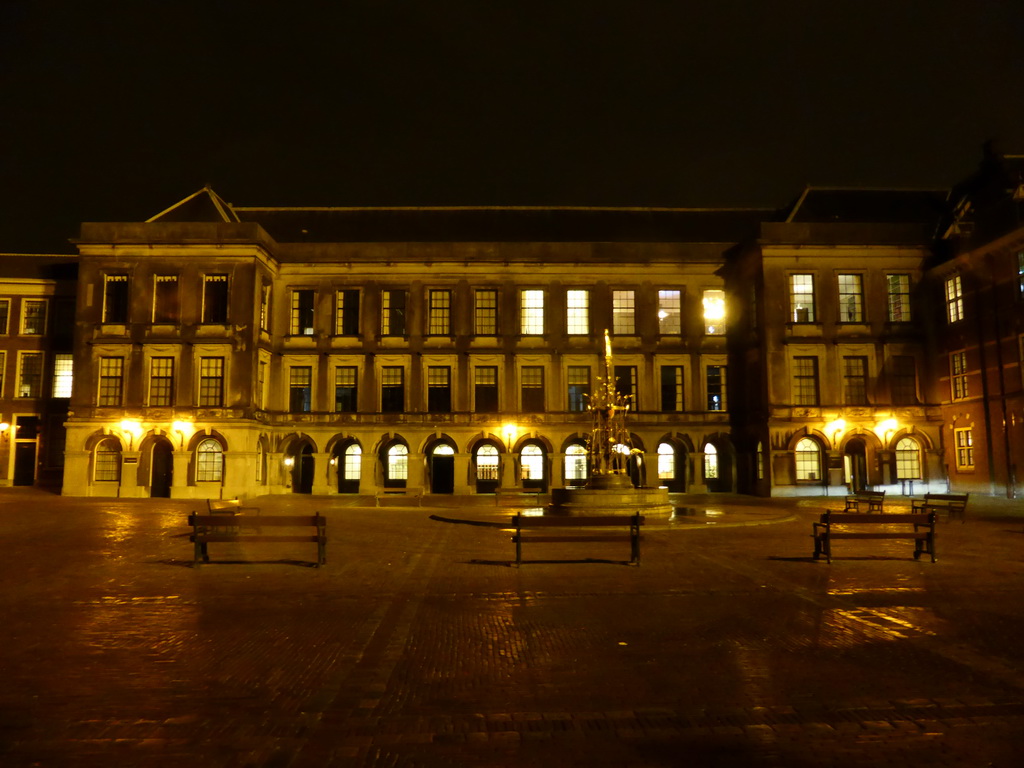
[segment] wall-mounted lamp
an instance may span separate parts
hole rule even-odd
[[[0,439],[5,440],[9,440],[10,436],[10,431],[11,425],[6,422],[0,422]]]
[[[893,418],[889,418],[878,423],[874,429],[875,432],[883,442],[885,446],[888,446],[889,442],[899,427],[898,421]]]
[[[172,423],[171,428],[173,431],[181,436],[180,448],[183,449],[187,440],[191,435],[193,428],[193,424],[189,422],[177,420]]]
[[[294,457],[286,456],[283,460],[283,465],[288,468],[290,468],[294,466],[295,461]]]
[[[120,430],[128,441],[128,450],[134,450],[134,440],[138,439],[143,434],[144,430],[139,421],[126,419],[121,421],[119,425]]]
[[[826,433],[832,435],[833,448],[838,448],[841,435],[846,428],[846,424],[845,420],[840,418],[833,421],[826,426]]]
[[[503,433],[508,450],[511,451],[518,431],[517,426],[513,424],[505,424],[503,427]]]

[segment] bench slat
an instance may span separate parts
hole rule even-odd
[[[222,533],[201,533],[192,535],[191,540],[195,542],[275,542],[279,543],[290,542],[318,542],[322,540],[322,536],[314,535],[245,535]]]
[[[843,538],[844,539],[928,539],[932,534],[926,531],[918,532],[854,532],[834,531],[829,532],[829,537],[833,539]]]
[[[262,516],[250,517],[242,515],[236,516],[214,515],[193,515],[188,519],[191,526],[209,526],[222,527],[236,525],[264,526],[325,527],[327,518],[321,516]]]
[[[631,542],[634,538],[628,534],[620,535],[609,534],[605,535],[574,535],[554,536],[532,535],[512,535],[512,542],[519,542],[554,543],[563,542],[603,542],[607,541],[622,542]]]
[[[620,527],[630,527],[636,522],[643,524],[645,520],[644,516],[626,516],[622,515],[592,516],[557,517],[515,515],[512,519],[513,527],[526,528],[553,527],[584,527],[588,526],[601,527],[615,526]]]

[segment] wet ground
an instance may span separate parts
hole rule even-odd
[[[6,640],[0,648],[0,765],[7,766],[786,766],[1021,766],[1024,762],[1024,517],[1011,502],[971,500],[966,523],[940,523],[936,563],[914,560],[906,541],[837,542],[832,565],[811,560],[811,523],[823,506],[841,507],[838,498],[794,501],[712,497],[680,498],[676,515],[647,521],[640,567],[627,566],[628,544],[536,545],[517,569],[508,532],[496,526],[511,512],[477,504],[363,507],[331,498],[276,497],[259,500],[264,514],[321,510],[328,518],[328,564],[313,569],[314,544],[209,545],[215,563],[194,569],[185,516],[200,505],[179,501],[65,499],[40,492],[0,489],[0,536],[3,540],[0,597]]]

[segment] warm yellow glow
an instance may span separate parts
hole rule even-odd
[[[846,427],[846,423],[844,419],[838,419],[826,425],[826,433],[831,434],[835,434],[844,431]]]
[[[725,308],[724,291],[710,291],[705,291],[703,299],[704,319],[707,321],[719,321],[725,318]]]
[[[172,429],[177,432],[187,433],[191,431],[193,426],[191,422],[177,420],[172,423]]]
[[[0,433],[5,432],[10,429],[10,424],[6,422],[0,422]]]
[[[133,435],[136,437],[140,436],[143,432],[143,428],[139,422],[135,420],[124,420],[120,422],[120,429]]]
[[[517,434],[517,426],[513,424],[505,424],[503,427],[503,434],[505,438],[507,444],[511,445],[512,441],[513,441]]]
[[[289,456],[284,458],[283,461],[284,466],[288,467],[292,467],[294,464],[294,458]]]
[[[899,423],[895,418],[890,418],[878,423],[874,429],[875,434],[884,442],[887,442],[889,437],[899,428]]]

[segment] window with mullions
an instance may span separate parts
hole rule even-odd
[[[69,353],[59,353],[55,355],[54,368],[54,375],[52,393],[53,397],[62,399],[71,397],[73,386],[73,355]],[[0,391],[2,391],[2,374],[0,374]],[[2,366],[2,360],[0,360],[0,366]]]
[[[335,411],[353,413],[357,411],[357,374],[358,370],[356,366],[337,366],[335,370]]]
[[[122,402],[123,382],[123,357],[102,357],[99,361],[99,389],[97,401],[98,406],[120,406]]]
[[[950,353],[951,382],[951,392],[953,400],[961,400],[969,397],[967,371],[967,360],[965,351]]]
[[[706,384],[707,406],[706,411],[727,411],[727,365],[708,365],[706,369]]]
[[[170,357],[155,357],[150,360],[149,406],[173,406],[173,380],[174,360]]]
[[[911,321],[910,284],[910,274],[887,274],[886,279],[888,302],[888,321],[894,323],[905,323]]]
[[[0,334],[8,334],[8,324],[10,304],[10,299],[0,299]]]
[[[260,329],[266,331],[270,331],[271,287],[270,283],[263,283],[261,287],[260,300]]]
[[[587,466],[587,450],[585,446],[578,444],[572,444],[567,446],[564,458],[564,470],[565,480],[567,484],[578,485],[586,481],[588,477]]]
[[[704,476],[705,480],[719,479],[719,467],[717,447],[709,442],[705,447],[704,452]]]
[[[867,358],[860,356],[849,356],[843,358],[843,379],[844,405],[869,405],[867,386]]]
[[[336,291],[336,302],[335,335],[354,336],[359,334],[360,293],[358,289],[346,289]]]
[[[289,333],[294,336],[299,335],[312,336],[315,331],[315,290],[309,289],[299,289],[291,291],[290,326]]]
[[[428,295],[428,335],[437,336],[446,336],[451,334],[451,290],[429,290]]]
[[[973,470],[974,466],[973,443],[973,436],[971,428],[954,429],[956,457],[956,466],[958,470]]]
[[[681,333],[681,292],[677,290],[658,290],[658,330],[661,335],[677,335]]]
[[[904,355],[892,356],[890,370],[891,374],[890,383],[893,405],[914,405],[918,403],[917,390],[916,363],[914,356]]]
[[[129,285],[128,276],[123,274],[109,274],[104,276],[104,290],[103,323],[126,323],[128,319],[129,297]]]
[[[47,300],[43,299],[23,299],[22,303],[23,311],[21,333],[24,335],[43,335],[46,331]]]
[[[19,375],[17,397],[22,398],[34,398],[42,396],[42,384],[43,352],[26,352],[20,354],[19,359],[20,368]]]
[[[361,479],[362,454],[361,447],[356,444],[351,444],[345,449],[343,461],[344,477],[347,480],[356,481]]]
[[[568,412],[582,412],[587,410],[587,397],[590,391],[590,366],[569,366],[567,370],[568,400]]]
[[[262,360],[258,362],[257,372],[256,393],[256,404],[259,409],[266,409],[267,398],[266,395],[266,381],[268,365],[266,361]]]
[[[499,407],[498,388],[498,368],[493,366],[475,366],[474,371],[474,410],[479,413],[490,413],[497,412]]]
[[[388,449],[387,456],[387,480],[396,481],[406,481],[408,478],[408,449],[406,445],[397,444],[392,446]]]
[[[521,295],[521,335],[542,335],[544,331],[544,290],[522,290]]]
[[[816,323],[814,278],[812,274],[791,274],[790,279],[790,302],[791,308],[790,321],[796,323]]]
[[[799,440],[795,449],[795,468],[797,481],[818,481],[822,479],[821,460],[821,446],[814,440],[806,437]]]
[[[681,412],[684,408],[683,388],[684,380],[684,370],[682,366],[660,366],[661,412]]]
[[[476,452],[476,476],[477,480],[488,481],[495,481],[499,480],[500,461],[498,449],[494,446],[489,444],[484,444],[479,447]]]
[[[630,410],[634,412],[638,410],[637,398],[638,388],[638,370],[636,366],[614,366],[614,375],[616,392],[625,398],[629,406]]]
[[[478,336],[493,336],[498,334],[498,291],[490,289],[477,289],[474,295],[474,334]]]
[[[404,369],[400,366],[384,366],[381,370],[381,412],[398,413],[404,412],[405,407],[404,394]]]
[[[909,437],[904,437],[897,444],[895,453],[896,461],[896,475],[898,480],[909,479],[919,479],[921,475],[920,448],[916,440]]]
[[[814,406],[819,404],[819,391],[818,358],[814,356],[795,356],[793,360],[793,403],[797,405]]]
[[[589,290],[574,290],[566,291],[566,327],[568,335],[590,335],[589,309]]]
[[[429,366],[427,370],[427,398],[428,412],[435,413],[450,413],[452,400],[451,393],[451,368],[447,366]]]
[[[224,357],[202,357],[200,360],[198,405],[206,407],[219,407],[223,406],[224,376]]]
[[[176,323],[179,319],[180,308],[178,275],[155,275],[154,280],[153,311],[153,323]]]
[[[406,292],[402,290],[383,290],[382,298],[381,335],[386,336],[404,336],[406,332]]]
[[[726,331],[726,318],[725,295],[724,291],[719,289],[708,289],[703,292],[702,300],[705,335],[723,335]]]
[[[200,442],[196,449],[196,482],[221,482],[223,475],[223,448],[218,440],[211,438],[206,438]]]
[[[93,477],[96,482],[119,482],[120,474],[122,459],[120,445],[116,439],[108,438],[101,441],[96,447],[94,454]]]
[[[947,312],[947,319],[950,324],[963,320],[964,316],[964,310],[962,281],[960,275],[955,275],[945,280],[945,297]]]
[[[845,323],[860,323],[864,322],[863,299],[863,279],[861,274],[839,274],[838,279],[840,322]]]
[[[289,384],[289,410],[294,413],[307,413],[311,411],[312,372],[312,366],[291,366]]]
[[[612,293],[613,326],[612,331],[614,335],[632,335],[636,334],[635,321],[635,292],[631,290],[617,290]]]
[[[521,391],[522,411],[533,413],[542,413],[546,411],[545,404],[544,367],[540,366],[524,366],[521,370]]]
[[[228,320],[228,274],[209,274],[204,276],[203,311],[203,324],[226,324]]]

